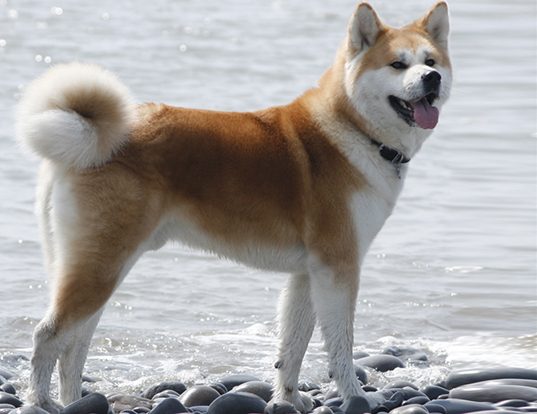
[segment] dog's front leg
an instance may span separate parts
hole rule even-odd
[[[311,261],[310,266],[312,297],[318,321],[320,325],[329,359],[329,367],[332,377],[335,381],[341,396],[346,400],[353,396],[361,396],[366,397],[366,393],[362,390],[354,370],[352,354],[353,340],[353,329],[355,306],[358,291],[359,277],[359,266],[347,266],[343,265],[339,268],[325,264],[320,261]]]
[[[301,364],[315,325],[315,317],[311,300],[310,280],[308,275],[291,275],[280,297],[278,317],[279,323],[279,336],[280,340],[278,358],[275,366],[278,370],[274,394],[273,403],[285,401],[291,402],[300,412],[309,412],[313,406],[311,398],[301,395],[298,390],[298,381]]]

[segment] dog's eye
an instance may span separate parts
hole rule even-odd
[[[406,69],[407,67],[408,66],[404,63],[400,61],[396,61],[392,63],[389,65],[395,69],[401,70],[402,69]]]
[[[425,64],[428,66],[434,66],[436,62],[435,61],[434,59],[430,58],[425,60]]]

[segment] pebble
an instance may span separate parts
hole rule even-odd
[[[152,401],[146,398],[133,395],[119,394],[114,394],[107,397],[110,405],[115,412],[119,412],[123,410],[133,409],[139,407],[150,409],[152,408]]]
[[[403,362],[398,358],[392,355],[374,355],[356,360],[356,363],[360,365],[369,367],[381,372],[385,372],[393,370],[396,368],[404,368],[405,366]]]
[[[437,385],[428,385],[420,389],[421,392],[425,394],[428,398],[432,400],[437,399],[440,395],[449,394],[449,390],[446,389]]]
[[[157,405],[154,409],[149,412],[151,414],[167,414],[186,413],[190,412],[187,409],[177,398],[170,397],[165,399]]]
[[[181,382],[172,382],[166,381],[149,387],[142,393],[142,397],[149,399],[151,399],[157,394],[163,391],[168,390],[172,390],[178,393],[178,394],[182,394],[186,389],[186,385]]]
[[[250,381],[261,381],[260,379],[256,377],[251,375],[241,374],[236,374],[234,375],[230,375],[225,377],[220,380],[220,383],[224,385],[228,391],[231,391],[234,387]]]
[[[455,398],[475,401],[496,403],[504,400],[515,399],[527,401],[533,401],[537,400],[537,388],[517,385],[499,385],[489,384],[485,381],[459,387],[451,390],[449,394],[449,398]]]
[[[267,403],[272,399],[273,393],[273,386],[267,382],[261,381],[248,381],[233,388],[232,392],[248,392],[256,395],[262,398]]]
[[[6,380],[8,380],[15,376],[14,375],[8,371],[1,369],[0,370],[0,377],[1,377]]]
[[[103,394],[99,393],[92,393],[68,405],[62,412],[62,414],[108,414],[109,408],[109,403],[107,399]]]
[[[449,374],[446,380],[446,386],[449,390],[463,385],[490,380],[505,379],[522,379],[537,380],[537,370],[521,368],[507,368],[500,367],[496,368],[468,369],[455,371]]]
[[[437,412],[436,410],[432,410],[431,407],[436,406],[442,406],[445,410],[447,414],[458,414],[469,413],[479,411],[494,410],[495,408],[492,404],[458,399],[451,399],[435,400],[423,406],[431,412]]]
[[[200,406],[208,406],[221,395],[218,391],[211,387],[207,385],[199,385],[188,388],[179,398],[179,400],[185,407]]]
[[[341,405],[341,409],[347,414],[358,414],[371,413],[371,407],[369,403],[366,398],[358,396],[354,396]]]
[[[406,360],[423,361],[428,361],[426,354],[422,351],[416,348],[410,347],[406,347],[390,346],[385,348],[381,352],[381,354],[387,354],[395,356],[399,358],[404,361]]]
[[[0,403],[5,404],[10,404],[14,406],[15,408],[19,407],[23,405],[22,401],[14,395],[13,394],[2,391],[0,391]]]
[[[263,413],[267,405],[267,403],[261,398],[253,394],[240,392],[232,392],[222,395],[212,402],[207,411],[207,414],[240,414]]]
[[[46,411],[38,407],[34,406],[24,406],[19,408],[18,408],[9,412],[9,414],[50,414]]]
[[[404,405],[400,407],[394,409],[390,411],[390,414],[429,414],[429,411],[426,409],[420,404],[412,404],[408,405]]]

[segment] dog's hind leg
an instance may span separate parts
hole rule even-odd
[[[32,357],[28,401],[54,414],[62,408],[51,399],[49,393],[51,377],[56,361],[60,360],[60,389],[62,403],[69,403],[81,397],[80,388],[82,370],[91,337],[103,307],[121,281],[142,253],[150,247],[153,232],[158,221],[158,214],[145,214],[150,197],[139,197],[136,182],[128,181],[124,188],[105,186],[98,180],[82,186],[72,187],[70,183],[60,177],[55,181],[50,201],[48,218],[53,245],[54,262],[51,267],[52,294],[50,307],[45,317],[38,325],[34,333],[34,352]]]
[[[75,401],[81,397],[82,391],[82,378],[83,370],[93,333],[103,312],[103,308],[95,314],[89,320],[75,328],[65,349],[59,358],[58,368],[59,372],[59,393],[62,404],[67,405]]]
[[[301,364],[315,325],[315,317],[311,300],[310,281],[308,275],[300,275],[296,276],[290,276],[284,289],[281,293],[278,312],[280,345],[276,367],[278,369],[273,401],[277,402],[286,401],[291,402],[300,411],[304,413],[312,409],[312,398],[301,397],[298,390],[298,381]]]

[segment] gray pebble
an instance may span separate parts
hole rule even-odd
[[[1,385],[0,388],[0,390],[13,395],[16,395],[16,390],[14,386],[11,383],[7,382],[6,383]]]
[[[11,379],[14,375],[6,370],[0,369],[0,376],[7,380]]]
[[[229,393],[222,395],[212,402],[207,411],[207,414],[240,414],[263,413],[267,404],[263,399],[253,394],[240,392],[236,392],[232,393]]]
[[[346,401],[340,408],[347,414],[358,414],[371,413],[372,408],[366,398],[359,396],[353,396]]]
[[[410,405],[414,404],[423,405],[430,401],[430,399],[426,396],[417,396],[406,400],[403,404],[403,406],[406,405]]]
[[[141,407],[149,409],[153,408],[152,407],[152,403],[149,399],[132,395],[120,394],[114,394],[108,397],[111,408],[112,407],[116,413],[123,410],[133,409],[136,407]]]
[[[537,388],[517,385],[491,385],[486,381],[484,382],[476,383],[459,387],[451,390],[449,394],[450,398],[456,398],[474,401],[487,402],[495,403],[503,400],[516,399],[528,401],[532,401],[537,400]]]
[[[404,347],[391,346],[384,348],[381,352],[381,354],[387,354],[395,356],[405,361],[408,360],[412,360],[427,361],[428,359],[425,353],[418,349],[411,347]]]
[[[364,351],[355,351],[353,354],[353,359],[358,359],[370,356],[370,354]]]
[[[398,358],[392,355],[375,355],[359,359],[356,362],[360,365],[369,367],[381,372],[385,372],[393,370],[396,368],[404,368],[405,366],[403,362]]]
[[[391,382],[383,387],[383,389],[387,389],[400,388],[409,387],[418,390],[418,387],[411,383],[407,381],[401,380],[398,380]]]
[[[424,387],[419,390],[426,395],[429,399],[433,400],[444,394],[449,394],[449,390],[446,389],[442,387],[435,385],[428,385]]]
[[[537,380],[537,370],[521,368],[513,368],[515,367],[507,368],[500,367],[496,368],[470,369],[455,371],[449,374],[448,378],[446,380],[446,385],[449,390],[463,385],[490,380],[505,379],[509,378]]]
[[[237,374],[233,375],[227,376],[218,381],[221,383],[225,386],[228,391],[231,391],[235,386],[240,385],[246,382],[253,381],[261,381],[260,379],[256,377],[251,375],[241,374]]]
[[[48,412],[41,408],[36,406],[24,406],[19,408],[15,410],[11,410],[9,414],[49,414]]]
[[[208,406],[216,399],[221,395],[218,391],[211,387],[207,385],[199,385],[188,388],[179,398],[179,400],[185,407],[200,406],[204,405]]]
[[[149,399],[151,399],[157,394],[163,391],[168,390],[172,390],[180,394],[186,391],[186,387],[183,383],[175,381],[166,381],[149,387],[143,392],[142,397]]]
[[[6,392],[0,391],[0,403],[10,404],[17,408],[23,405],[22,401],[17,398],[16,396]]]
[[[160,403],[152,410],[148,413],[153,414],[168,414],[185,413],[189,412],[187,408],[176,398],[171,397],[165,399]]]
[[[108,414],[109,408],[109,403],[107,399],[103,394],[99,393],[92,393],[72,403],[65,407],[61,414]]]
[[[431,401],[423,406],[431,412],[439,412],[432,409],[433,407],[440,406],[444,408],[447,414],[456,414],[469,413],[479,411],[493,410],[496,408],[491,404],[458,399],[451,399],[437,400]]]
[[[409,405],[404,405],[400,407],[398,407],[390,411],[390,414],[427,414],[430,412],[421,405],[417,404],[411,404]]]
[[[233,392],[248,392],[256,395],[262,398],[267,403],[272,399],[273,393],[273,386],[267,382],[259,381],[250,381],[245,383],[244,383],[234,387]]]
[[[319,407],[314,410],[313,409],[313,414],[334,414],[334,413],[330,407],[322,406],[320,407]]]

